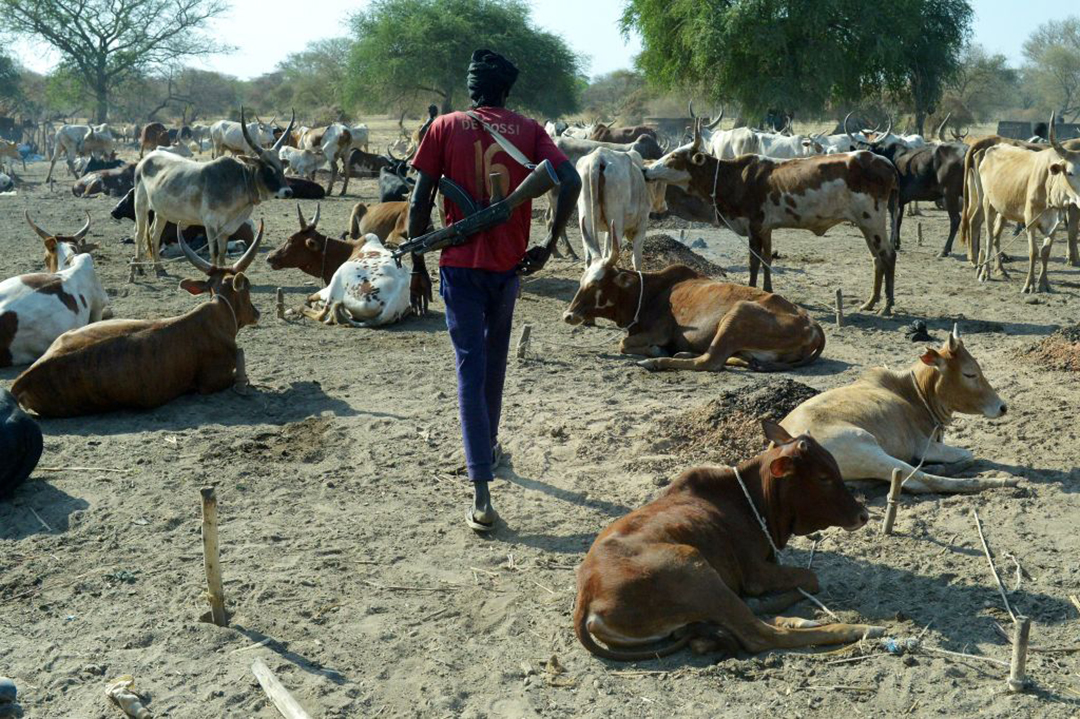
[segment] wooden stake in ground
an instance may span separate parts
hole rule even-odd
[[[217,626],[227,626],[227,619],[225,610],[222,580],[219,557],[217,510],[216,490],[211,487],[201,489],[203,519],[202,530],[204,557],[204,564],[207,581],[212,620]]]
[[[1018,616],[1014,621],[1014,631],[1012,645],[1012,654],[1008,684],[1009,691],[1015,693],[1023,691],[1026,685],[1026,656],[1028,648],[1030,633],[1030,619],[1024,616]]]
[[[285,315],[284,297],[283,288],[276,288],[276,311],[278,319],[284,319]]]
[[[256,659],[252,664],[251,670],[267,695],[281,714],[285,719],[311,719],[310,715],[302,707],[291,695],[280,682],[262,659]]]
[[[531,330],[531,324],[524,324],[522,328],[520,336],[517,343],[516,356],[520,359],[524,359],[530,342]]]
[[[835,304],[836,324],[837,328],[842,328],[844,319],[843,308],[843,300],[842,289],[838,288],[835,293]]]
[[[923,230],[921,222],[917,222],[917,246],[921,247],[923,243]]]
[[[887,498],[887,506],[881,530],[884,535],[891,535],[896,515],[899,497],[901,492],[902,478],[902,473],[900,469],[896,467],[892,472],[890,489]]]

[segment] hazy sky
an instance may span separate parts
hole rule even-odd
[[[247,78],[268,72],[289,53],[301,51],[313,40],[347,34],[347,15],[368,5],[365,0],[321,0],[312,6],[318,13],[275,12],[274,4],[260,0],[232,0],[232,12],[217,24],[216,31],[238,49],[233,54],[212,57],[200,63],[204,67]],[[629,66],[640,47],[636,38],[624,42],[616,24],[625,0],[532,0],[533,18],[539,25],[564,37],[572,48],[590,57],[589,74],[594,75]],[[992,51],[1004,53],[1016,65],[1022,60],[1022,44],[1031,31],[1045,20],[1067,16],[1070,3],[1059,0],[971,0],[976,13],[975,39]],[[26,65],[38,71],[47,71],[56,61],[56,56],[46,48],[22,42],[12,48]],[[321,19],[341,18],[336,24]],[[866,10],[871,12],[874,3],[869,2]]]

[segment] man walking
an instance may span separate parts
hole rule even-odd
[[[473,52],[467,82],[473,110],[442,115],[432,123],[412,162],[419,176],[410,200],[409,237],[419,237],[428,224],[438,182],[443,175],[458,184],[483,205],[492,199],[491,174],[498,175],[504,193],[508,194],[529,175],[532,165],[548,160],[555,169],[560,185],[552,230],[544,244],[527,250],[531,218],[531,202],[520,205],[507,223],[473,236],[466,244],[443,249],[440,260],[440,293],[446,307],[446,320],[456,358],[459,409],[468,474],[474,485],[475,501],[467,516],[467,525],[480,533],[493,530],[498,515],[493,508],[488,486],[499,458],[498,431],[513,312],[519,286],[518,276],[531,274],[543,268],[575,204],[582,183],[573,165],[554,144],[540,124],[504,107],[519,70],[507,59],[488,49]],[[420,313],[425,312],[431,297],[431,284],[422,255],[413,255],[412,305]],[[462,219],[460,210],[449,201],[445,206],[447,223]]]

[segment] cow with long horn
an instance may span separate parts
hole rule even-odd
[[[27,210],[24,214],[24,218],[31,228],[43,241],[45,248],[44,262],[47,272],[55,273],[72,265],[77,255],[88,253],[99,248],[98,243],[87,243],[84,239],[91,226],[90,214],[86,212],[86,222],[77,232],[70,236],[54,235],[39,227],[34,221]]]
[[[220,157],[208,163],[201,163],[162,152],[151,152],[137,166],[135,176],[136,243],[144,243],[159,276],[165,274],[157,253],[165,223],[172,222],[179,226],[198,225],[205,226],[212,262],[224,267],[227,238],[249,219],[255,205],[270,198],[289,199],[293,194],[285,177],[279,151],[295,125],[295,112],[286,131],[271,148],[263,148],[249,136],[242,107],[241,126],[244,137],[253,152],[253,157]],[[148,217],[151,210],[155,213],[152,226]]]
[[[178,231],[178,242],[188,260],[206,276],[206,280],[184,279],[179,287],[195,295],[210,293],[211,300],[182,315],[158,320],[108,320],[65,333],[54,341],[46,353],[16,379],[11,390],[22,406],[44,417],[80,416],[124,409],[153,409],[187,393],[213,394],[231,386],[246,387],[243,354],[235,342],[239,328],[257,323],[260,315],[250,299],[250,283],[243,272],[254,259],[263,235],[262,222],[254,241],[241,258],[227,268],[210,263],[195,254]]]

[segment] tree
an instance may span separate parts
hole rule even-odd
[[[818,113],[829,103],[850,105],[884,89],[912,101],[917,116],[925,115],[939,99],[943,85],[953,71],[972,19],[972,11],[966,0],[911,0],[867,5],[855,0],[713,0],[709,2],[671,2],[667,0],[626,0],[621,26],[625,35],[635,30],[642,37],[643,49],[636,62],[651,83],[662,88],[695,91],[714,103],[733,99],[748,117],[761,119],[771,108],[789,113]]]
[[[351,20],[355,39],[349,58],[344,97],[347,103],[372,111],[385,111],[409,103],[426,102],[433,96],[439,98],[444,113],[466,104],[466,74],[472,50],[485,47],[504,54],[521,69],[511,96],[511,104],[547,116],[555,117],[576,110],[582,63],[561,38],[532,25],[529,7],[521,0],[376,0],[367,11],[358,12]]]
[[[289,89],[290,97],[278,101],[278,107],[296,106],[314,109],[341,105],[347,74],[349,53],[353,42],[347,38],[335,38],[315,41],[303,52],[291,54],[276,67],[283,75],[283,86]]]
[[[1025,70],[1025,75],[1034,87],[1038,96],[1062,117],[1072,114],[1074,123],[1080,116],[1080,17],[1071,17],[1060,21],[1050,21],[1040,26],[1024,44],[1024,55],[1030,64]]]
[[[21,77],[19,68],[12,59],[0,50],[0,114],[10,114],[13,108],[17,106],[22,98]]]
[[[645,79],[640,72],[632,70],[615,70],[615,71],[596,77],[582,93],[581,100],[583,109],[590,115],[603,117],[609,120],[615,116],[620,116],[624,120],[629,120],[622,115],[640,114],[647,95],[645,88]]]
[[[1001,53],[990,54],[981,45],[971,44],[965,48],[961,56],[959,67],[948,87],[942,104],[947,111],[957,107],[966,108],[976,120],[983,122],[990,120],[1001,110],[1016,106],[1020,92],[1019,73],[1016,69],[1009,67],[1007,58]]]
[[[62,67],[88,89],[95,101],[94,116],[97,122],[107,121],[110,91],[134,76],[183,59],[222,51],[222,45],[201,32],[207,21],[220,15],[226,10],[225,0],[0,0],[0,27],[52,45],[62,56]]]

